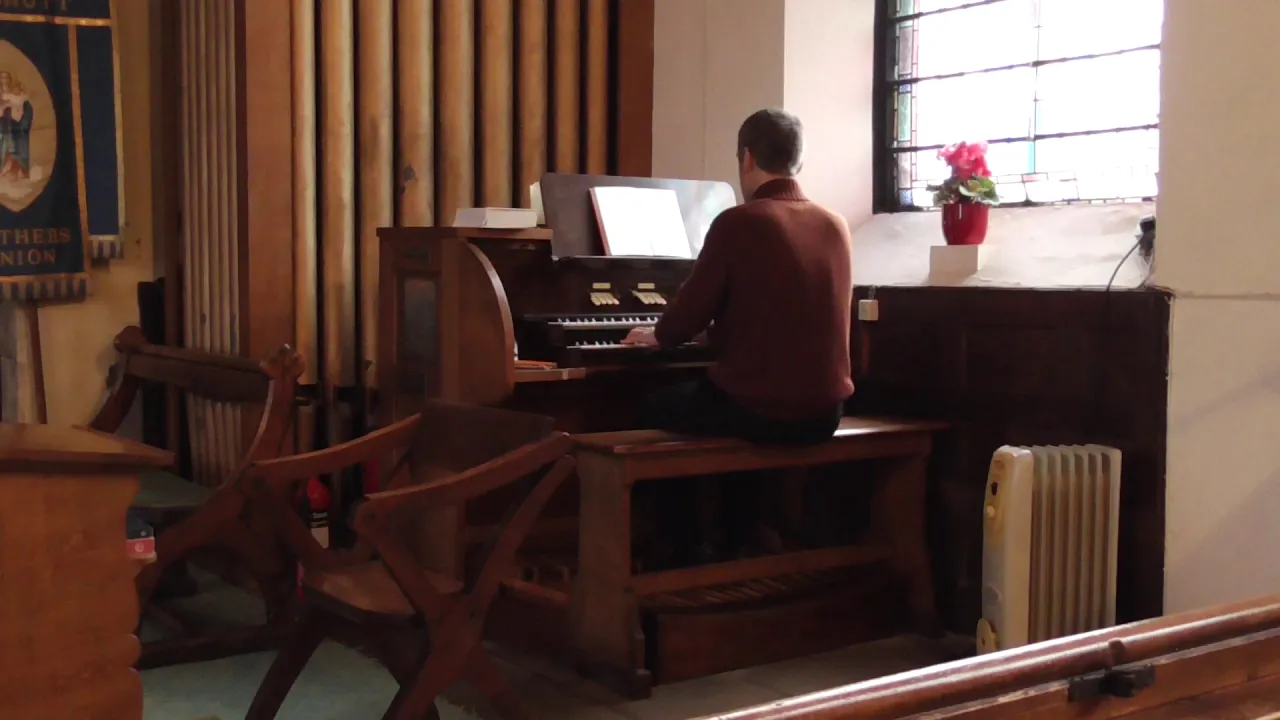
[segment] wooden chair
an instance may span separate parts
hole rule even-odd
[[[383,660],[401,687],[383,718],[401,720],[437,717],[433,704],[440,693],[458,681],[466,681],[482,694],[504,718],[527,718],[512,690],[481,645],[486,616],[504,580],[515,574],[515,555],[551,495],[573,471],[569,436],[553,431],[552,419],[502,410],[428,401],[421,413],[365,437],[321,451],[256,463],[247,477],[249,492],[278,499],[271,490],[378,458],[402,457],[390,471],[386,490],[369,495],[355,511],[356,547],[341,553],[320,548],[297,516],[278,506],[275,525],[303,565],[304,603],[291,635],[261,684],[245,720],[274,719],[289,690],[324,637],[355,629],[354,642]],[[479,572],[463,578],[438,572],[422,559],[416,538],[421,537],[423,516],[445,507],[464,512],[469,502],[504,491],[520,491]]]
[[[291,615],[295,597],[296,573],[265,524],[267,515],[248,507],[235,479],[250,462],[278,456],[293,419],[297,380],[302,370],[302,358],[286,344],[265,362],[149,344],[138,327],[126,327],[114,340],[120,358],[116,367],[117,381],[107,401],[89,426],[94,430],[116,433],[145,383],[158,383],[210,401],[263,406],[261,423],[238,468],[216,488],[204,487],[165,470],[143,474],[140,491],[131,509],[156,529],[156,561],[142,568],[136,580],[140,603],[147,608],[166,570],[176,570],[194,549],[218,548],[230,551],[256,581],[267,608],[267,625],[258,628],[209,634],[195,632],[152,605],[147,615],[160,618],[182,631],[179,638],[145,644],[139,667],[206,660],[270,647]]]

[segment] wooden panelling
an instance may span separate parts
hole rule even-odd
[[[182,183],[175,180],[181,179],[181,73],[173,71],[180,66],[180,5],[152,0],[152,46],[157,52],[151,68],[151,82],[157,93],[152,109],[152,128],[158,138],[152,143],[153,161],[152,167],[153,225],[158,276],[165,279],[163,286],[164,343],[178,347],[183,343],[182,298],[182,259],[179,240],[182,232]],[[179,392],[167,390],[162,417],[148,417],[146,421],[164,427],[164,447],[176,451],[181,446],[182,428],[185,424]]]
[[[433,0],[403,0],[397,4],[397,35],[398,71],[396,77],[398,88],[397,108],[398,114],[397,158],[398,224],[409,226],[425,226],[434,223],[435,180],[434,169],[434,83]],[[376,296],[376,289],[365,288],[365,292]]]
[[[481,100],[479,109],[483,127],[481,181],[481,202],[487,206],[507,206],[513,203],[512,180],[513,158],[513,81],[512,77],[514,3],[510,0],[482,0],[480,8],[481,22],[481,44],[479,48]]]
[[[322,87],[320,111],[320,220],[322,256],[321,268],[322,286],[323,365],[326,389],[354,386],[356,358],[355,328],[356,260],[355,224],[356,118],[354,103],[354,21],[352,0],[327,0],[319,5],[320,41],[320,73],[317,84]]]
[[[212,327],[234,328],[231,352],[262,355],[283,342],[294,342],[307,363],[302,385],[315,387],[322,406],[364,397],[349,391],[360,385],[373,388],[376,337],[371,332],[378,293],[373,229],[383,224],[420,226],[451,222],[456,209],[473,205],[528,205],[528,188],[547,170],[615,172],[620,147],[649,147],[649,122],[639,123],[636,98],[651,96],[651,75],[624,75],[623,69],[652,65],[652,0],[295,0],[272,2],[193,0],[180,4],[171,50],[173,86],[182,88],[182,126],[189,129],[174,153],[185,163],[183,233],[225,238],[227,255],[205,257],[202,245],[174,247],[170,273],[182,265],[189,280],[184,303],[168,302],[169,332],[199,345]],[[228,104],[226,134],[215,137],[192,131],[215,121],[220,96]],[[231,203],[225,229],[203,218],[199,203]],[[241,305],[215,308],[206,304],[205,282]],[[227,174],[230,184],[217,187],[190,183],[202,172]],[[235,32],[228,35],[202,19],[224,13]],[[622,57],[623,37],[632,38],[638,57]],[[206,274],[216,261],[240,274]],[[345,431],[331,423],[340,412],[328,412],[331,439]],[[224,82],[210,71],[225,60]],[[648,36],[649,53],[633,39]],[[354,408],[357,422],[369,408]],[[624,128],[621,104],[630,108]]]
[[[586,147],[585,160],[585,171],[592,174],[606,174],[608,169],[609,99],[609,5],[608,0],[585,0],[586,35],[585,76],[585,125],[583,132]]]
[[[558,172],[573,173],[581,171],[580,157],[581,59],[580,51],[581,35],[581,0],[553,0],[554,12],[552,23],[552,45],[554,53],[552,86],[554,91],[553,126],[554,170]]]
[[[291,47],[291,85],[293,100],[292,112],[293,208],[295,344],[305,364],[299,383],[310,385],[316,382],[319,370],[318,291],[317,167],[317,126],[315,72],[316,53],[315,42],[315,3],[310,0],[292,0],[291,17],[292,40]]]
[[[242,256],[252,249],[246,245],[241,221],[259,218],[241,216],[241,164],[238,149],[240,143],[237,83],[237,39],[242,12],[233,4],[203,0],[182,5],[179,18],[182,46],[183,95],[179,134],[183,160],[181,172],[182,227],[184,338],[185,346],[222,354],[239,352],[243,344],[242,293],[253,289],[242,282]],[[204,399],[189,396],[187,421],[192,431],[192,480],[214,486],[235,467],[241,443],[241,414],[238,409]],[[257,86],[245,88],[246,101],[252,101]],[[249,177],[249,183],[260,179],[256,174]]]
[[[862,414],[885,414],[946,420],[954,429],[938,441],[931,472],[931,541],[942,604],[953,631],[972,632],[980,613],[982,531],[981,506],[990,455],[1001,445],[1100,443],[1123,451],[1123,471],[1118,613],[1121,622],[1153,617],[1162,611],[1164,536],[1164,494],[1169,296],[1158,291],[1037,291],[1008,289],[876,288],[881,320],[856,326],[854,336],[857,387],[850,410]],[[868,297],[870,289],[858,288],[858,298]]]
[[[376,337],[378,254],[377,228],[394,224],[394,206],[393,101],[394,97],[393,30],[393,0],[357,0],[358,22],[358,92],[357,96],[359,201],[358,240],[360,345],[366,358],[376,357]],[[371,363],[360,363],[361,383],[367,386],[372,368]]]
[[[547,168],[548,128],[548,33],[547,18],[548,0],[519,0],[518,24],[519,28],[517,49],[519,80],[517,89],[519,121],[518,153],[519,177],[518,195],[522,206],[529,207],[529,186],[538,181]]]
[[[457,208],[471,207],[474,195],[474,49],[474,28],[475,0],[446,0],[438,4],[437,99],[439,149],[437,155],[438,222],[450,223]]]
[[[238,287],[240,303],[236,317],[240,343],[230,351],[248,357],[266,357],[283,343],[291,341],[295,328],[293,304],[287,299],[294,295],[293,243],[289,242],[293,225],[292,124],[286,120],[292,116],[291,44],[282,41],[292,30],[290,3],[241,1],[216,3],[236,7],[235,61],[238,144],[219,162],[234,165],[238,179],[237,210],[240,224],[237,242],[239,277],[230,287]],[[246,410],[241,425],[241,439],[247,443],[256,433],[259,413]],[[179,3],[184,9],[196,3]],[[191,221],[184,213],[184,223]]]
[[[654,22],[655,0],[626,0],[615,4],[616,50],[616,86],[614,93],[616,108],[616,171],[618,175],[648,177],[652,172],[653,132]]]
[[[621,90],[616,83],[621,15],[619,0],[342,0],[320,3],[295,0],[292,13],[293,55],[296,272],[320,277],[320,288],[300,282],[297,337],[303,347],[324,341],[312,369],[330,402],[342,389],[361,384],[372,389],[376,350],[372,327],[378,294],[373,230],[379,226],[448,224],[459,207],[528,205],[528,188],[548,169],[605,173],[614,170],[612,143],[624,142],[613,125]],[[651,94],[651,86],[632,90],[633,94]],[[318,271],[307,259],[319,253]],[[647,137],[625,141],[649,143]]]

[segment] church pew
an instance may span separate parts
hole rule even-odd
[[[711,720],[821,720],[914,718],[979,720],[1034,717],[1038,720],[1128,718],[1135,720],[1169,720],[1185,718],[1251,720],[1280,717],[1280,595],[1143,621],[899,674],[705,718]]]

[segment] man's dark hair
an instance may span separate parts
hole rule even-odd
[[[794,176],[800,171],[804,153],[803,126],[798,117],[782,109],[764,109],[751,114],[739,128],[737,156],[740,163],[748,150],[760,169],[773,175]]]

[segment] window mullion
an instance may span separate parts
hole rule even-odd
[[[1033,101],[1029,123],[1028,162],[1028,173],[1033,174],[1037,172],[1037,142],[1040,114],[1040,67],[1038,63],[1041,59],[1042,45],[1042,0],[1032,0],[1033,26],[1032,31],[1035,35],[1035,60],[1038,64],[1034,67],[1033,90]]]

